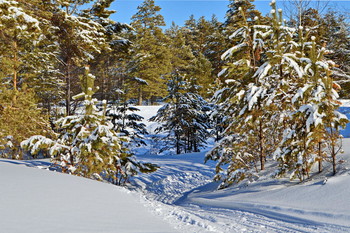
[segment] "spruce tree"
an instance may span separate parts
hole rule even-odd
[[[168,82],[168,95],[164,100],[168,102],[158,110],[157,115],[149,119],[163,124],[155,130],[159,133],[160,132],[166,133],[165,139],[167,143],[161,150],[162,151],[171,149],[175,149],[177,154],[193,152],[198,152],[202,146],[206,143],[206,139],[209,135],[208,131],[209,127],[209,119],[206,113],[209,110],[206,101],[194,90],[198,88],[192,83],[191,85],[191,80],[187,80],[178,72],[174,72]]]
[[[113,129],[124,137],[128,139],[126,143],[126,147],[129,148],[134,147],[138,147],[142,145],[146,145],[144,135],[148,134],[145,124],[141,122],[144,118],[134,112],[141,111],[137,108],[129,105],[129,104],[124,98],[124,101],[119,103],[115,106],[108,108],[106,114],[110,119],[113,125]]]

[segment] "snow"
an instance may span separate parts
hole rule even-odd
[[[247,43],[243,42],[245,43],[242,43],[232,47],[232,48],[229,49],[221,55],[221,60],[225,60],[232,56],[232,54],[240,50],[244,47],[247,46]]]
[[[9,12],[10,12],[14,14],[13,16],[16,18],[22,17],[25,21],[26,23],[33,24],[38,30],[39,28],[39,22],[38,20],[23,12],[21,8],[15,7],[10,7],[8,8]],[[0,2],[0,4],[2,3],[4,2]]]
[[[53,172],[48,170],[36,169],[30,167],[35,165],[47,167],[48,163],[41,161],[33,161],[23,162],[0,159],[0,180],[1,184],[0,195],[0,228],[2,232],[57,232],[160,232],[176,232],[171,226],[158,217],[151,214],[142,203],[142,199],[139,194],[130,192],[120,187],[79,177]]]
[[[324,185],[324,176],[302,184],[297,184],[284,180],[276,180],[265,176],[260,180],[247,186],[233,187],[223,190],[216,190],[218,184],[211,182],[200,185],[211,175],[214,168],[209,169],[212,165],[200,165],[203,153],[183,155],[170,158],[154,157],[148,157],[152,162],[160,163],[161,168],[159,173],[152,174],[136,179],[136,183],[141,183],[145,188],[146,196],[152,200],[157,200],[166,203],[173,203],[174,207],[173,214],[189,215],[193,220],[193,224],[198,226],[198,221],[201,221],[203,226],[211,226],[211,228],[195,229],[192,232],[272,232],[348,232],[350,228],[350,201],[348,197],[350,190],[350,179],[349,168],[341,175],[334,177],[328,177],[328,183]],[[347,138],[345,142],[348,152],[350,149],[350,142]],[[178,198],[174,203],[174,197]],[[350,157],[348,153],[345,157]]]
[[[153,155],[149,147],[139,148],[137,158],[145,162],[151,162],[161,166],[155,173],[141,174],[131,179],[128,187],[132,190],[100,182],[48,170],[49,163],[45,160],[15,161],[0,159],[0,181],[2,185],[0,191],[0,229],[4,232],[46,232],[196,232],[340,232],[350,232],[350,139],[345,138],[343,142],[344,154],[339,156],[338,171],[337,176],[331,176],[332,171],[330,163],[325,163],[323,172],[302,183],[292,182],[287,179],[275,179],[269,176],[276,169],[271,163],[256,181],[244,183],[221,190],[216,190],[220,183],[212,181],[215,171],[215,162],[203,163],[206,151],[196,153],[176,155]],[[146,120],[155,115],[160,106],[136,106],[141,110],[139,114],[144,117],[149,131],[157,124]]]

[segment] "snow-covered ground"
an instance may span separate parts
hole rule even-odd
[[[342,173],[335,177],[329,177],[330,170],[326,169],[320,176],[302,184],[291,183],[286,180],[276,180],[267,176],[254,183],[243,185],[222,190],[217,190],[218,184],[210,181],[213,175],[213,164],[202,165],[204,153],[195,153],[191,154],[162,157],[158,156],[143,156],[143,160],[155,162],[161,166],[157,173],[143,175],[135,179],[136,183],[140,184],[143,188],[145,195],[152,204],[157,203],[158,214],[165,217],[174,226],[178,220],[178,229],[182,232],[350,232],[350,170],[347,163],[341,164]],[[346,150],[350,151],[350,139],[345,139]],[[169,204],[173,209],[166,208],[154,200]],[[350,157],[350,152],[341,156],[343,160]],[[181,225],[187,223],[186,229]],[[189,226],[191,231],[187,231]]]
[[[13,161],[0,159],[0,232],[198,232],[350,232],[350,139],[346,138],[344,142],[345,153],[338,158],[343,162],[338,165],[339,173],[333,178],[329,165],[321,174],[316,175],[310,180],[300,184],[282,179],[276,180],[263,173],[257,182],[232,187],[222,190],[217,190],[218,183],[212,182],[215,164],[211,162],[203,164],[205,152],[177,155],[152,155],[152,146],[139,149],[138,159],[158,164],[160,167],[157,172],[149,174],[141,174],[130,181],[135,188],[131,191],[112,185],[46,170],[50,163],[43,161]],[[140,114],[147,119],[155,114],[158,107],[142,107]],[[156,128],[156,123],[147,122],[148,129]]]
[[[41,161],[33,161],[23,162],[0,159],[0,232],[8,233],[17,232],[37,233],[41,232],[60,233],[66,232],[73,233],[79,232],[83,233],[110,232],[176,232],[171,226],[160,217],[150,214],[149,210],[145,207],[145,201],[138,193],[127,191],[126,189],[113,185],[78,177],[46,170],[48,163]],[[35,165],[43,169],[34,169]]]

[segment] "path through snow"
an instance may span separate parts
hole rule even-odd
[[[142,156],[142,160],[155,162],[161,166],[158,172],[137,177],[135,181],[143,191],[146,197],[146,206],[150,206],[159,215],[163,217],[182,232],[350,232],[350,224],[343,225],[346,221],[350,223],[350,211],[343,215],[339,224],[331,223],[341,216],[333,212],[309,212],[301,206],[297,208],[288,207],[288,203],[284,203],[285,200],[299,192],[303,191],[303,186],[285,187],[280,184],[275,187],[270,182],[258,185],[259,189],[255,186],[243,188],[239,191],[231,189],[225,190],[216,190],[218,184],[212,182],[213,172],[213,164],[203,165],[201,162],[205,152],[184,155],[164,156]],[[282,193],[281,200],[272,200],[271,203],[263,204],[255,201],[260,194],[272,196],[277,199],[280,191],[288,189],[292,190],[290,195]],[[324,217],[328,218],[328,223],[323,223]],[[266,192],[274,187],[276,191]],[[313,204],[323,204],[316,200]],[[313,194],[310,190],[309,195]],[[239,200],[241,198],[245,201]]]

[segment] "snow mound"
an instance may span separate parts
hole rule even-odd
[[[120,187],[79,177],[49,171],[45,169],[36,169],[31,166],[39,166],[46,169],[47,162],[40,163],[39,161],[27,162],[22,162],[0,159],[0,181],[1,185],[0,194],[0,226],[1,232],[11,233],[14,232],[49,232],[53,233],[57,232],[68,232],[72,233],[79,232],[114,232],[176,232],[163,218],[153,215],[145,206],[140,195]]]

